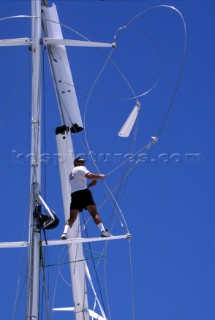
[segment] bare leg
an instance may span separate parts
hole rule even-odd
[[[97,209],[95,205],[89,205],[88,207],[87,205],[87,210],[88,210],[96,225],[100,224],[101,222],[102,224],[102,221],[98,213]]]
[[[87,209],[89,212],[95,223],[99,228],[101,232],[101,237],[109,237],[112,235],[106,230],[105,230],[104,226],[100,217],[98,213],[97,209],[95,205],[89,205],[87,208]]]
[[[79,212],[79,210],[70,210],[70,217],[66,222],[63,233],[62,232],[61,238],[62,240],[66,240],[68,236],[69,229],[71,228],[77,217]]]
[[[77,217],[79,212],[78,210],[70,210],[70,218],[67,220],[66,225],[69,225],[70,229],[71,228]]]

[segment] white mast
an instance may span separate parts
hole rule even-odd
[[[40,161],[41,149],[41,127],[40,129],[41,121],[41,96],[40,92],[41,70],[40,64],[41,48],[41,7],[40,0],[31,0],[32,24],[32,45],[31,49],[32,55],[32,113],[31,146],[31,180],[30,184],[31,200],[30,207],[29,230],[29,239],[30,245],[28,259],[29,268],[28,283],[27,319],[38,319],[39,293],[39,252],[40,230],[37,225],[37,220],[33,215],[37,202],[37,198],[40,189],[41,171]]]
[[[83,46],[88,46],[95,47],[99,46],[106,47],[112,47],[112,44],[85,42],[78,41],[64,40],[62,34],[61,27],[58,16],[56,7],[54,4],[50,7],[42,6],[43,16],[43,28],[46,38],[42,39],[47,46],[51,70],[55,87],[59,108],[63,125],[56,130],[56,136],[59,159],[59,167],[60,171],[65,220],[69,218],[70,193],[71,193],[68,177],[73,167],[74,155],[73,145],[69,131],[78,134],[83,128],[78,102],[66,50],[65,44]],[[88,308],[88,301],[86,279],[86,265],[84,258],[82,243],[74,243],[68,248],[71,265],[70,263],[70,267],[74,304],[70,309],[74,311],[74,316],[76,320],[88,320],[96,315],[97,319],[107,319],[100,305],[100,311],[103,316],[103,318]],[[69,238],[81,238],[81,230],[79,218],[77,218],[70,232]]]
[[[86,281],[85,268],[85,263],[82,245],[82,243],[75,243],[68,247],[68,251],[70,260],[70,269],[72,285],[74,305],[75,319],[78,320],[89,320],[88,307],[88,302]],[[70,197],[71,192],[68,178],[71,171],[73,167],[74,156],[73,145],[69,133],[65,131],[60,132],[56,132],[57,150],[58,148],[60,174],[63,199],[65,220],[69,219],[69,210],[71,195]],[[69,238],[81,238],[81,230],[79,218],[77,218],[70,232]]]

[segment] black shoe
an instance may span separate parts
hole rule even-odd
[[[62,233],[61,238],[63,240],[67,240],[67,236],[68,238],[67,233]]]
[[[101,232],[101,237],[111,237],[111,234],[106,230],[105,230]]]

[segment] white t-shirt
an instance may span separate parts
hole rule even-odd
[[[76,166],[78,167],[74,167],[74,168],[70,174],[69,177],[69,179],[71,187],[71,193],[81,190],[83,190],[87,188],[87,180],[85,177],[86,173],[87,173],[90,171],[83,166]]]

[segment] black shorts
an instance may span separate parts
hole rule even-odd
[[[91,205],[95,205],[95,203],[91,192],[88,188],[86,189],[77,191],[71,194],[71,200],[70,209],[72,210],[76,210],[83,211],[83,209],[87,210],[87,206]]]

